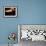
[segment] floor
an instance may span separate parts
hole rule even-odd
[[[8,46],[8,44],[0,44],[0,46]],[[9,45],[12,46],[18,46],[18,44],[13,44],[15,45]]]
[[[21,40],[20,45],[21,46],[46,46],[46,42],[44,41],[36,41],[32,42],[31,40],[25,41],[26,40]]]
[[[16,44],[12,45],[15,46],[46,46],[46,42],[40,41],[36,41],[32,42],[31,40],[25,41],[26,40],[21,40],[19,44],[20,45]],[[0,46],[8,46],[8,44],[0,44]],[[11,46],[11,45],[10,44],[10,46]]]

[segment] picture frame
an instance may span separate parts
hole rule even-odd
[[[4,17],[17,17],[17,7],[15,6],[5,6],[4,9]]]

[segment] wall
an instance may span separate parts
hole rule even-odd
[[[17,27],[18,17],[14,18],[5,18],[3,14],[5,13],[3,11],[5,6],[16,6],[17,8],[18,4],[17,5],[18,1],[19,0],[14,1],[16,0],[0,0],[0,44],[7,44],[9,42],[8,38],[8,34],[11,32],[16,32],[16,36],[18,34]],[[17,41],[18,37],[15,42],[18,43],[18,39]]]
[[[17,25],[20,24],[46,24],[46,0],[0,0],[0,44],[7,44],[8,42],[7,35],[8,37],[9,32],[12,32],[10,31],[15,32],[16,32],[17,35],[18,30],[17,29]],[[3,7],[8,6],[12,6],[12,5],[17,7],[18,9],[18,16],[15,18],[4,18],[3,15]],[[17,40],[16,38],[16,42],[17,44]]]

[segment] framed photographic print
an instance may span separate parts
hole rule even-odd
[[[17,7],[13,6],[7,6],[5,7],[4,8],[4,17],[16,17],[17,15]]]

